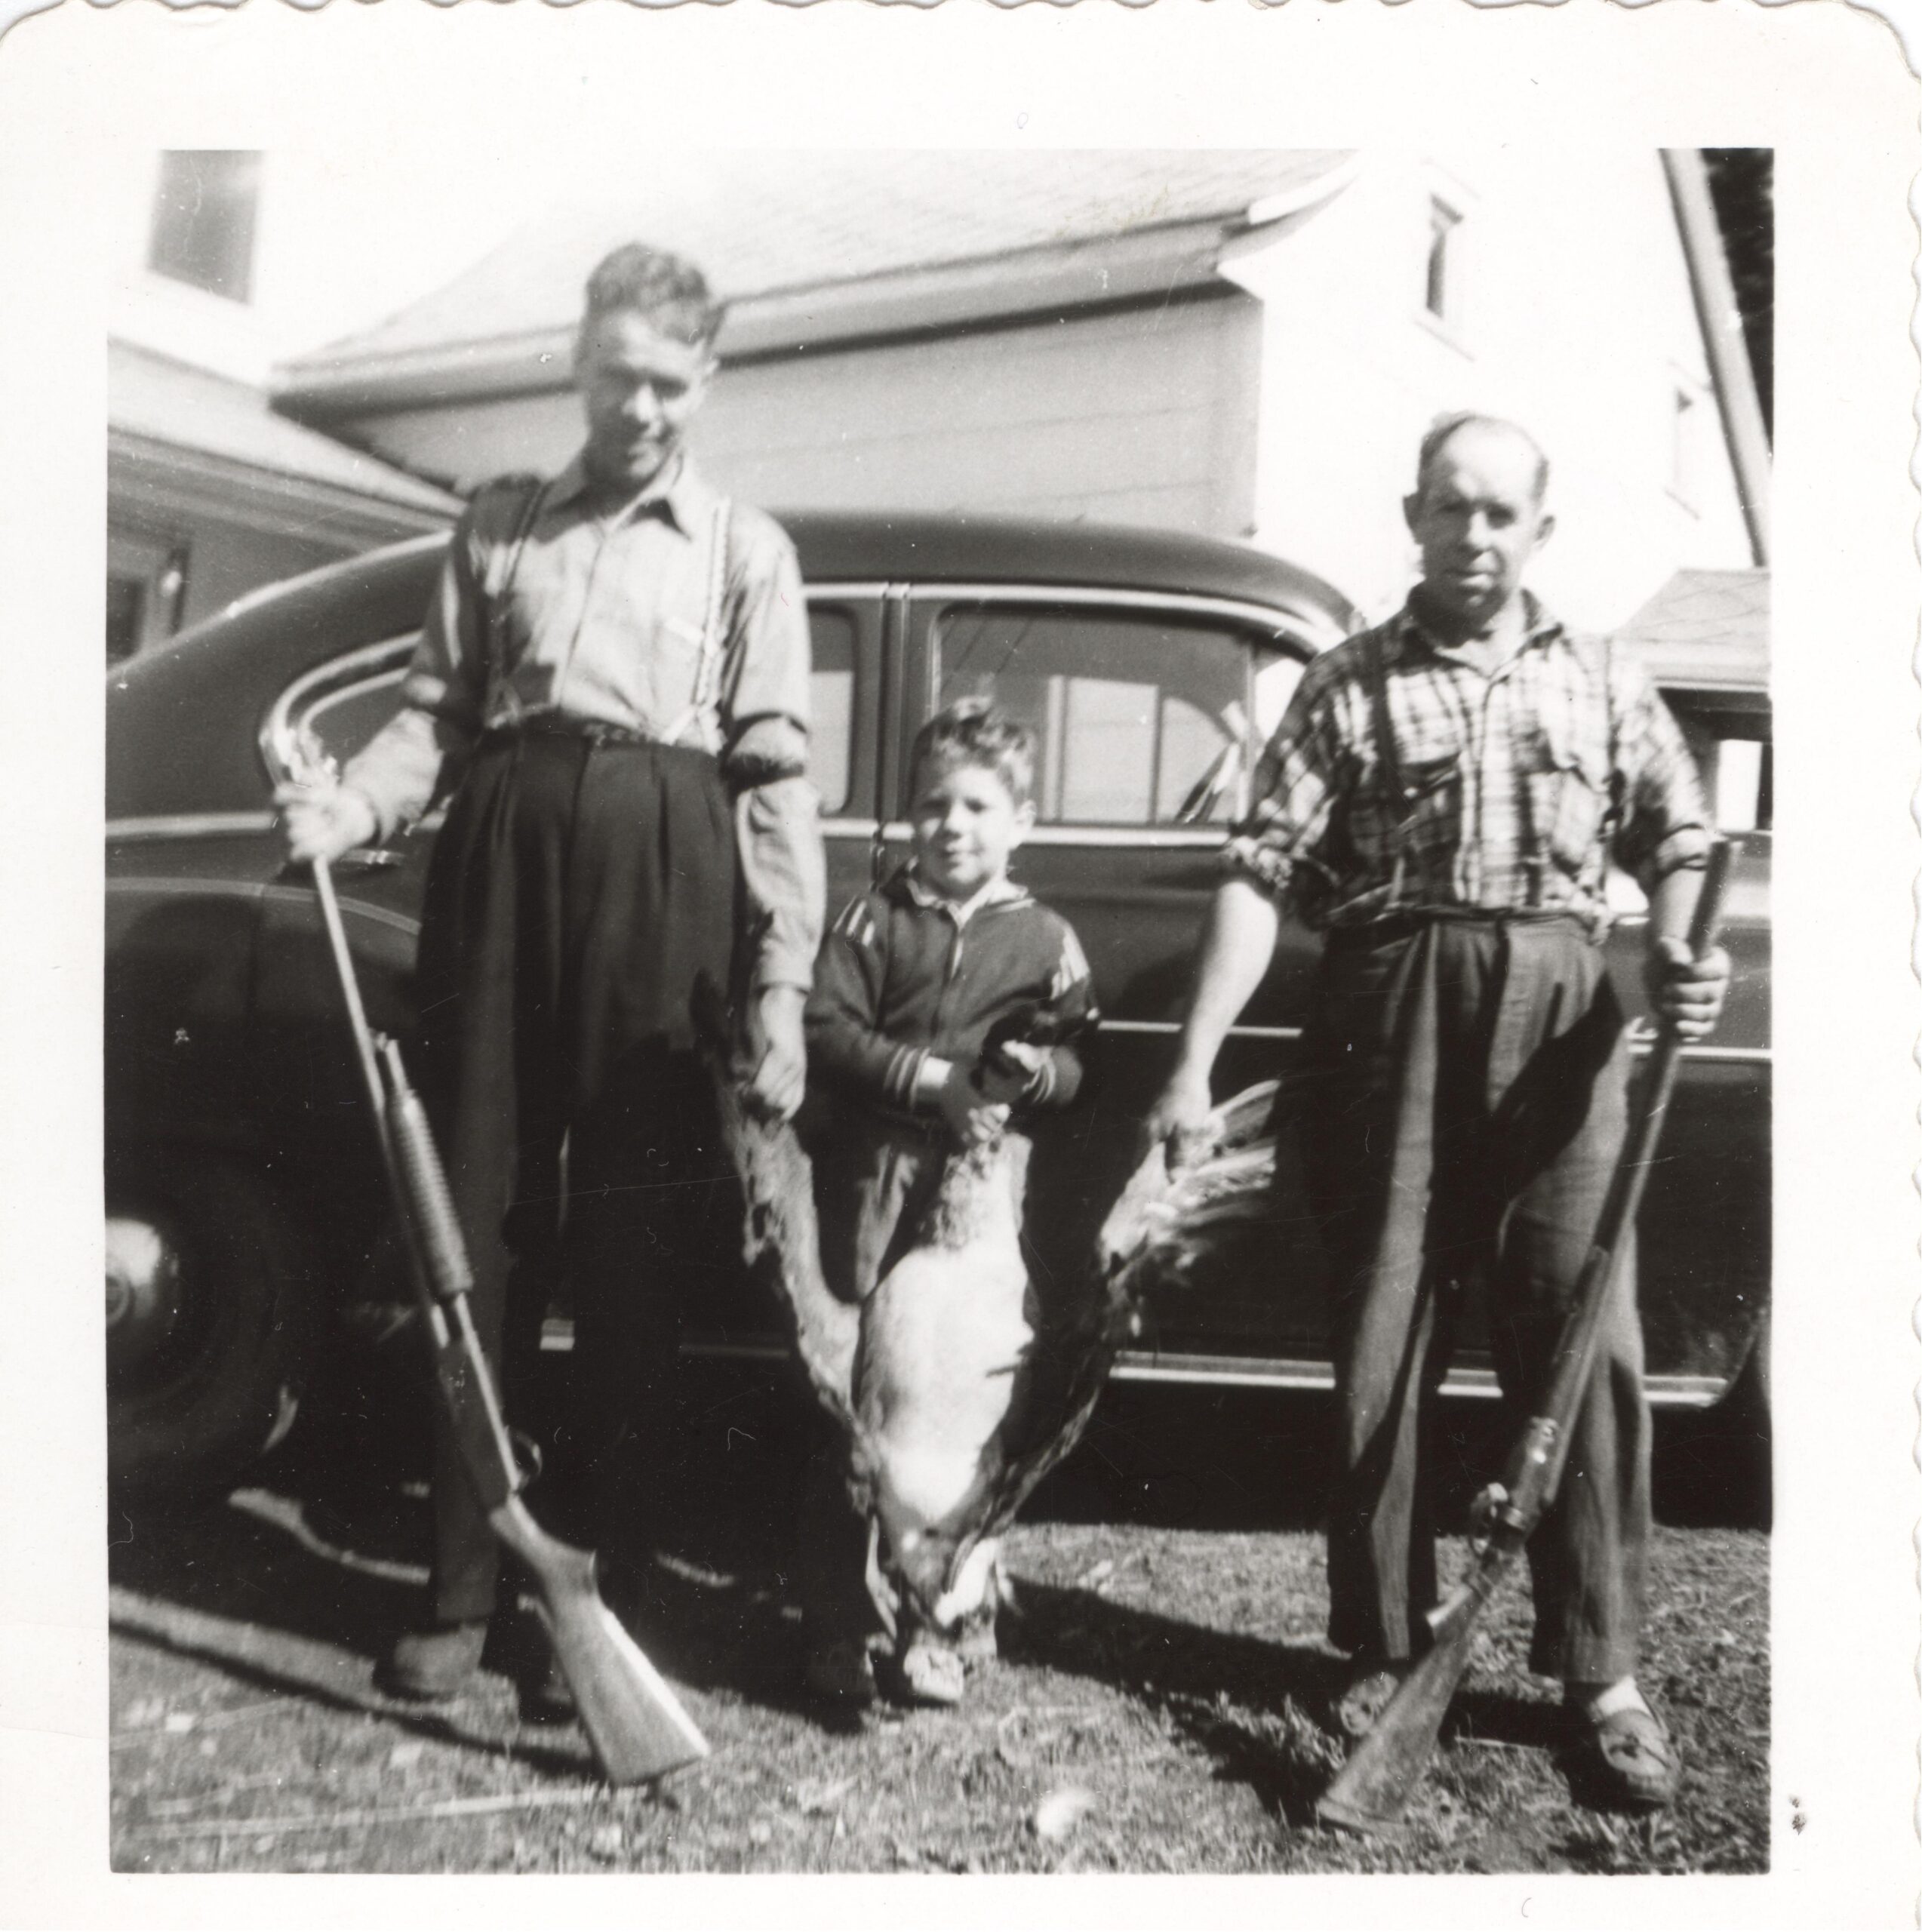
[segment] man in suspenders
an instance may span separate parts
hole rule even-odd
[[[1176,1066],[1146,1130],[1176,1158],[1209,1107],[1209,1075],[1222,1040],[1265,973],[1284,910],[1327,934],[1303,1049],[1304,1143],[1315,1208],[1332,1262],[1339,1440],[1328,1536],[1331,1641],[1352,1660],[1335,1721],[1352,1738],[1366,1734],[1406,1671],[1437,1595],[1423,1418],[1444,1370],[1462,1282],[1486,1281],[1497,1369],[1508,1396],[1525,1404],[1536,1392],[1581,1270],[1625,1128],[1626,1037],[1601,953],[1610,859],[1638,878],[1650,900],[1648,980],[1657,1008],[1699,1039],[1719,1017],[1729,969],[1724,954],[1692,964],[1684,939],[1710,835],[1698,782],[1677,725],[1636,668],[1603,641],[1570,634],[1521,587],[1525,565],[1550,531],[1545,458],[1524,431],[1495,418],[1444,417],[1424,440],[1405,514],[1421,553],[1421,578],[1399,614],[1312,662],[1263,758],[1204,934]],[[1559,1500],[1529,1545],[1536,1607],[1532,1668],[1561,1680],[1591,1786],[1607,1801],[1644,1808],[1668,1802],[1679,1774],[1675,1748],[1634,1681],[1650,1519],[1650,1432],[1632,1266],[1624,1266]]]
[[[816,797],[805,776],[810,664],[807,610],[792,546],[771,520],[719,495],[696,471],[681,443],[709,383],[721,312],[698,270],[669,254],[631,245],[604,260],[589,281],[574,367],[587,424],[584,447],[553,479],[508,478],[480,490],[460,523],[392,720],[329,789],[288,788],[280,799],[293,857],[333,857],[396,834],[451,792],[427,883],[420,952],[420,1070],[475,1265],[474,1316],[501,1367],[509,1414],[523,1405],[550,1291],[566,1279],[576,1322],[567,1407],[548,1491],[556,1528],[592,1543],[640,1538],[657,1484],[680,1294],[736,1241],[712,1225],[730,1198],[705,1078],[693,1059],[689,995],[701,974],[744,996],[758,1057],[749,1101],[777,1117],[795,1110],[804,1080],[801,1018],[821,932],[823,872]],[[384,1670],[389,1688],[425,1698],[452,1694],[477,1666],[497,1599],[496,1549],[443,1429],[436,1446],[432,1622],[401,1637]],[[521,1657],[531,1713],[560,1688],[543,1654]]]

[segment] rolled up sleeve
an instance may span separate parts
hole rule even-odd
[[[825,863],[816,792],[805,777],[792,777],[749,787],[737,794],[734,806],[737,853],[748,903],[755,952],[749,986],[754,992],[780,985],[809,989],[822,937],[826,893]]]
[[[1648,894],[1671,872],[1705,866],[1712,836],[1711,822],[1698,772],[1679,724],[1641,669],[1617,650],[1613,655],[1616,735],[1616,764],[1622,792],[1622,820],[1616,838],[1614,857]]]
[[[1309,666],[1278,728],[1256,763],[1248,814],[1233,828],[1222,857],[1233,874],[1247,878],[1286,908],[1301,914],[1330,875],[1318,854],[1332,817],[1336,749],[1318,672],[1324,660]]]
[[[824,924],[826,879],[818,798],[807,777],[811,645],[805,598],[794,549],[779,528],[758,515],[748,515],[730,586],[730,646],[721,689],[724,771],[736,795],[737,844],[755,948],[750,987],[810,986]]]

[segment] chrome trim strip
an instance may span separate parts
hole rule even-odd
[[[910,589],[915,604],[944,602],[1012,604],[1044,603],[1161,611],[1185,617],[1211,617],[1257,626],[1273,636],[1293,636],[1314,651],[1341,641],[1348,633],[1317,611],[1192,593],[1010,581],[987,584],[942,582],[913,583]]]
[[[1104,1018],[1100,1021],[1099,1032],[1171,1035],[1179,1033],[1180,1023],[1173,1022],[1116,1020]],[[1298,1027],[1238,1026],[1230,1028],[1227,1038],[1291,1041],[1300,1039],[1303,1029]]]
[[[1109,848],[1127,848],[1147,850],[1216,850],[1225,846],[1229,834],[1227,827],[1104,826],[1050,823],[1034,826],[1023,841],[1030,847]]]
[[[1035,826],[1026,835],[1024,844],[1068,849],[1078,846],[1109,848],[1182,849],[1210,849],[1225,847],[1231,834],[1226,826],[1193,827],[1107,826],[1050,824]],[[883,823],[880,835],[888,841],[911,841],[913,830],[909,822],[893,820]]]
[[[108,894],[237,897],[311,908],[315,904],[311,890],[303,885],[173,875],[134,875],[109,878],[104,882]],[[417,918],[343,894],[340,900],[343,912],[411,937],[418,935],[420,923]]]
[[[1228,1357],[1124,1351],[1117,1358],[1110,1375],[1114,1381],[1155,1384],[1247,1387],[1317,1392],[1332,1392],[1335,1383],[1331,1364],[1312,1360]],[[1653,1407],[1701,1410],[1712,1406],[1728,1386],[1722,1379],[1696,1375],[1659,1374],[1647,1377],[1644,1386]],[[690,1336],[681,1341],[678,1352],[690,1358],[776,1364],[789,1359],[789,1347],[776,1341],[733,1340]],[[1441,1393],[1455,1398],[1499,1400],[1499,1385],[1492,1369],[1468,1367],[1450,1371]],[[573,1322],[567,1317],[549,1317],[543,1324],[540,1346],[545,1352],[568,1352],[573,1347]]]
[[[417,629],[362,646],[310,669],[284,689],[262,723],[257,740],[261,758],[270,779],[276,784],[286,781],[294,770],[297,710],[304,715],[319,698],[358,683],[371,683],[389,671],[397,680],[405,673],[402,654],[411,655],[420,633]]]
[[[108,843],[125,843],[165,839],[214,838],[272,833],[276,821],[272,812],[218,812],[143,817],[107,821],[104,835]]]
[[[269,888],[258,881],[167,875],[137,875],[108,878],[104,884],[109,896],[143,894],[157,895],[192,895],[215,897],[232,897],[257,900],[264,897]]]
[[[417,937],[421,928],[420,919],[342,894],[340,901],[343,915],[350,914],[369,924],[380,925],[408,937]],[[261,888],[263,898],[278,904],[294,903],[307,909],[316,904],[311,888],[306,886],[273,884]]]
[[[1684,1045],[1681,1056],[1684,1061],[1772,1066],[1772,1048],[1736,1048]],[[1631,1039],[1631,1054],[1638,1059],[1649,1057],[1653,1051],[1654,1041],[1638,1037]]]
[[[820,830],[824,838],[872,841],[880,829],[879,822],[872,818],[823,818],[820,820]]]

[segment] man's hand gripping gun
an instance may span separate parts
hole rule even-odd
[[[467,1299],[472,1278],[464,1241],[426,1115],[393,1041],[374,1035],[365,1015],[328,860],[312,865],[315,888],[357,1049],[359,1069],[392,1197],[404,1230],[420,1306],[433,1355],[438,1395],[469,1479],[501,1545],[516,1558],[534,1585],[537,1606],[603,1775],[614,1786],[644,1782],[709,1755],[706,1741],[674,1694],[598,1595],[594,1556],[542,1531],[518,1495],[523,1478],[503,1420],[492,1375],[475,1331]]]
[[[1573,1300],[1552,1358],[1547,1398],[1524,1429],[1502,1480],[1485,1489],[1473,1507],[1478,1535],[1475,1567],[1456,1593],[1430,1614],[1432,1643],[1316,1806],[1321,1822],[1363,1832],[1392,1834],[1435,1744],[1444,1718],[1467,1667],[1474,1634],[1483,1611],[1557,1494],[1567,1458],[1570,1431],[1590,1382],[1624,1238],[1632,1228],[1678,1065],[1682,1043],[1673,1025],[1663,1023]],[[1730,858],[1730,842],[1718,838],[1712,846],[1688,937],[1691,953],[1699,959],[1714,944]]]

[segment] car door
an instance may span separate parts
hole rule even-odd
[[[269,888],[254,980],[254,1049],[266,1086],[288,1098],[275,1131],[288,1164],[297,1171],[324,1171],[343,1159],[335,1123],[357,1119],[358,1097],[316,911],[305,882],[291,879]],[[813,656],[810,774],[821,795],[831,906],[864,885],[871,872],[877,823],[878,714],[887,605],[880,586],[832,582],[808,587]],[[441,814],[436,811],[386,851],[352,854],[335,866],[343,912],[374,1025],[404,1035],[413,1019],[412,971],[426,871]],[[392,714],[416,636],[407,634],[343,652],[306,672],[281,694],[261,728],[262,751],[277,777],[292,767],[303,743],[343,766]],[[691,1350],[767,1352],[768,1312],[738,1283],[710,1297],[687,1340]],[[374,1192],[378,1177],[368,1173],[355,1194]],[[371,1156],[371,1143],[355,1134],[354,1145]]]
[[[1074,1266],[1131,1164],[1138,1124],[1170,1068],[1196,937],[1220,870],[1227,827],[1244,807],[1254,758],[1283,709],[1310,651],[1271,611],[1204,598],[1087,588],[916,585],[910,595],[897,724],[903,763],[891,795],[906,810],[906,749],[921,721],[963,697],[989,696],[1032,729],[1038,746],[1035,827],[1016,859],[1015,876],[1073,924],[1090,958],[1103,1017],[1084,1103],[1038,1142],[1029,1229],[1049,1269]],[[1323,1298],[1291,1149],[1270,1220],[1260,1234],[1268,1260],[1158,1301],[1148,1310],[1138,1370],[1157,1361],[1170,1374],[1201,1372],[1209,1359],[1259,1362],[1284,1380],[1290,1363],[1318,1362],[1324,1351]],[[1290,931],[1262,987],[1233,1032],[1218,1066],[1218,1094],[1290,1072],[1315,946],[1307,934]],[[908,827],[898,818],[886,829],[889,860],[906,855]]]

